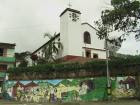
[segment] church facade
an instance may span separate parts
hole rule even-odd
[[[61,42],[63,46],[63,50],[62,48],[56,56],[55,54],[56,58],[56,59],[61,58],[62,58],[67,61],[74,59],[83,58],[100,59],[106,59],[105,41],[104,40],[100,40],[96,34],[96,30],[97,31],[93,26],[88,23],[81,23],[81,13],[80,11],[69,8],[66,8],[60,15],[60,33],[55,36],[50,40],[32,53],[32,54],[36,55],[41,58],[42,56],[42,59],[45,55],[43,53],[43,49],[48,45],[50,41],[59,42]]]

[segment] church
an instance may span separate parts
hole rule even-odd
[[[42,58],[45,56],[43,52],[43,49],[47,46],[48,46],[51,41],[56,42],[61,42],[62,46],[63,44],[63,49],[60,50],[59,53],[55,55],[55,58],[58,59],[62,59],[66,61],[70,61],[75,59],[80,60],[81,58],[90,59],[106,59],[106,53],[105,44],[105,40],[100,40],[96,34],[97,31],[93,26],[86,22],[84,23],[81,22],[81,12],[77,10],[69,8],[66,8],[60,15],[60,32],[47,42],[43,45],[37,49],[32,53],[32,55],[36,55],[40,58]],[[59,49],[59,46],[58,47]]]

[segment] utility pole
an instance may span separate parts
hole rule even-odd
[[[107,89],[108,99],[110,99],[111,95],[111,87],[110,76],[109,65],[109,61],[108,57],[109,59],[109,54],[108,43],[107,42],[108,38],[107,35],[105,39],[106,53],[106,66],[107,80]]]

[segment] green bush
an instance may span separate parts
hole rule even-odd
[[[106,61],[104,60],[100,61],[101,60],[97,61],[93,61],[87,62],[83,64],[77,63],[68,63],[54,64],[50,63],[52,64],[42,64],[30,67],[20,67],[7,69],[9,70],[7,72],[12,74],[13,72],[13,74],[30,73],[42,73],[59,72],[65,72],[69,71],[74,72],[79,72],[80,70],[93,71],[105,71],[106,69]],[[116,69],[118,70],[122,70],[118,68],[123,68],[123,69],[128,67],[131,66],[135,66],[140,64],[140,57],[131,57],[126,59],[124,58],[117,58],[110,60],[109,61],[109,66],[110,70],[113,70],[115,67],[115,71]]]

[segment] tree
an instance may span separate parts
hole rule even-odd
[[[39,58],[38,57],[36,54],[32,54],[30,58],[32,59],[33,63],[33,65],[35,65]]]
[[[24,51],[26,52],[16,53],[15,54],[16,62],[17,62],[21,63],[17,66],[20,67],[27,67],[29,62],[27,61],[26,57],[30,55],[31,53],[28,51]]]
[[[97,33],[98,34],[100,38],[105,39],[108,34],[108,32],[116,31],[116,30],[124,32],[120,37],[120,39],[125,40],[125,38],[127,35],[131,35],[132,32],[135,36],[136,41],[137,40],[140,39],[140,8],[140,1],[136,0],[111,0],[111,5],[113,8],[109,10],[109,9],[102,11],[101,20],[100,20],[96,22],[99,30]],[[140,83],[139,84],[138,80],[140,77],[136,76],[137,77],[136,80],[137,84],[136,88],[137,92],[137,96],[140,100],[140,87],[139,89]]]
[[[37,60],[37,64],[46,64],[46,60],[44,58],[40,58]]]
[[[44,47],[42,51],[45,55],[45,61],[48,62],[52,62],[56,61],[56,57],[63,48],[63,46],[61,42],[59,41],[57,41],[55,40],[56,34],[55,32],[53,36],[51,34],[47,33],[45,33],[44,36],[45,38],[46,36],[50,39],[49,40],[48,44]]]
[[[103,11],[102,12],[101,20],[98,22],[96,23],[101,23],[102,25],[106,27],[107,28],[99,28],[99,30],[100,34],[99,32],[101,38],[104,38],[104,35],[107,35],[103,33],[108,31],[106,30],[108,29],[112,31],[117,31],[115,30],[122,31],[124,32],[121,37],[122,38],[124,39],[126,35],[130,35],[130,33],[135,33],[135,37],[137,40],[140,36],[140,23],[139,25],[140,19],[140,1],[134,0],[111,0],[111,5],[113,8],[109,10],[110,9],[107,9]],[[103,32],[100,31],[104,30],[103,31]]]
[[[113,31],[111,26],[110,28],[109,25],[105,24],[104,25],[102,20],[99,20],[95,22],[95,23],[97,27],[96,35],[97,34],[99,38],[100,39],[102,39],[100,40],[105,39],[105,48],[109,50],[109,54],[111,58],[111,56],[116,56],[116,51],[118,51],[119,50],[124,39],[124,38],[121,37],[123,36],[120,36],[116,38],[109,38],[110,33]]]
[[[21,63],[17,66],[20,67],[27,67],[28,65],[28,61],[26,60],[25,60],[21,61]]]

